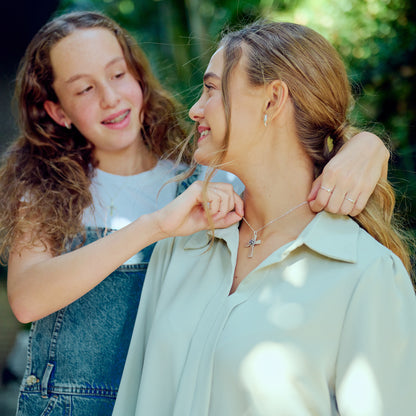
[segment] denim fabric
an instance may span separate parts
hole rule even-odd
[[[46,399],[40,398],[39,394],[31,393],[27,393],[21,392],[19,399],[19,409],[18,414],[38,416],[92,416],[111,415],[114,405],[114,399],[107,397],[99,397],[75,395],[52,394]]]
[[[114,405],[134,325],[145,275],[154,244],[140,251],[138,264],[123,264],[92,290],[66,307],[32,324],[29,340],[26,371],[20,389],[17,416],[96,416],[110,416]],[[87,228],[86,245],[102,237],[109,230]],[[187,188],[196,178],[197,173],[178,185],[178,194]],[[91,259],[92,266],[101,259]]]
[[[138,264],[121,266],[93,289],[82,297],[61,310],[33,323],[29,339],[27,367],[21,388],[18,415],[82,415],[75,407],[83,396],[85,402],[90,402],[94,410],[86,413],[90,415],[110,415],[121,377],[135,319],[148,262],[154,245],[150,245],[140,252],[141,258]],[[104,230],[87,229],[87,244],[102,236]],[[64,399],[56,399],[60,394],[79,396],[76,401],[73,397]],[[87,408],[84,403],[80,408]],[[100,399],[92,401],[87,398]]]

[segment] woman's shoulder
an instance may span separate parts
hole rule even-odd
[[[378,241],[365,230],[359,226],[357,237],[357,259],[356,263],[359,273],[357,273],[358,280],[357,285],[370,288],[375,286],[387,288],[392,292],[395,291],[414,295],[414,291],[412,278],[400,258],[393,251],[382,244]]]
[[[330,259],[338,262],[351,264],[351,268],[355,269],[355,275],[365,274],[366,270],[375,267],[375,265],[381,265],[386,269],[385,274],[390,270],[399,268],[403,273],[407,273],[400,258],[391,250],[379,242],[364,229],[351,217],[320,212],[305,230],[303,239],[305,244],[320,254]]]
[[[390,264],[399,263],[403,265],[399,257],[389,248],[380,243],[376,238],[369,234],[366,230],[359,226],[357,236],[357,252],[358,260],[364,263],[372,263],[376,261],[380,261],[390,263]]]

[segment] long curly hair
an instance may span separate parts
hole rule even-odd
[[[97,12],[72,12],[55,18],[43,26],[31,41],[20,64],[17,76],[15,94],[19,115],[20,136],[4,154],[0,171],[0,259],[6,263],[11,245],[19,241],[29,232],[30,238],[24,240],[24,246],[29,247],[40,242],[55,255],[62,253],[76,234],[83,232],[82,215],[86,207],[92,204],[90,185],[98,162],[94,158],[94,147],[74,126],[69,130],[55,123],[44,110],[45,100],[59,101],[53,89],[54,76],[50,56],[51,49],[62,39],[79,29],[102,28],[110,31],[116,38],[122,49],[128,67],[143,91],[142,122],[141,134],[148,149],[159,158],[163,157],[176,160],[181,156],[183,161],[189,163],[191,159],[191,151],[180,146],[186,135],[186,127],[180,115],[182,109],[169,93],[163,89],[153,74],[145,54],[130,35],[109,17]]]
[[[224,66],[222,76],[222,92],[226,118],[228,127],[224,139],[223,148],[212,163],[214,167],[221,165],[229,145],[231,110],[229,88],[230,78],[243,53],[247,59],[246,70],[250,84],[254,86],[266,85],[274,80],[279,79],[286,83],[295,109],[295,120],[298,136],[304,148],[314,164],[315,178],[319,175],[327,163],[340,149],[345,142],[360,130],[349,123],[348,116],[353,104],[351,89],[343,62],[336,51],[325,38],[310,28],[294,23],[259,21],[233,32],[224,35],[220,43],[224,50]],[[396,216],[394,215],[395,193],[389,182],[381,178],[364,210],[353,219],[373,237],[395,253],[402,261],[411,275],[411,264],[406,235],[402,231]]]

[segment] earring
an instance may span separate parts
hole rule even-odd
[[[67,129],[71,129],[72,125],[71,127],[71,124],[70,124],[65,120],[64,124]]]
[[[264,121],[264,126],[267,127],[267,114],[265,114],[264,116],[263,123]]]

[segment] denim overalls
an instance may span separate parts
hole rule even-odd
[[[20,389],[17,416],[102,416],[111,415],[123,370],[137,311],[145,275],[154,244],[140,251],[141,258],[139,263],[122,265],[92,290],[66,307],[32,324],[29,340],[27,366]],[[86,245],[104,235],[104,229],[88,228]],[[178,184],[177,194],[181,193],[196,179],[198,171],[189,178]],[[96,262],[99,258],[90,260]]]

